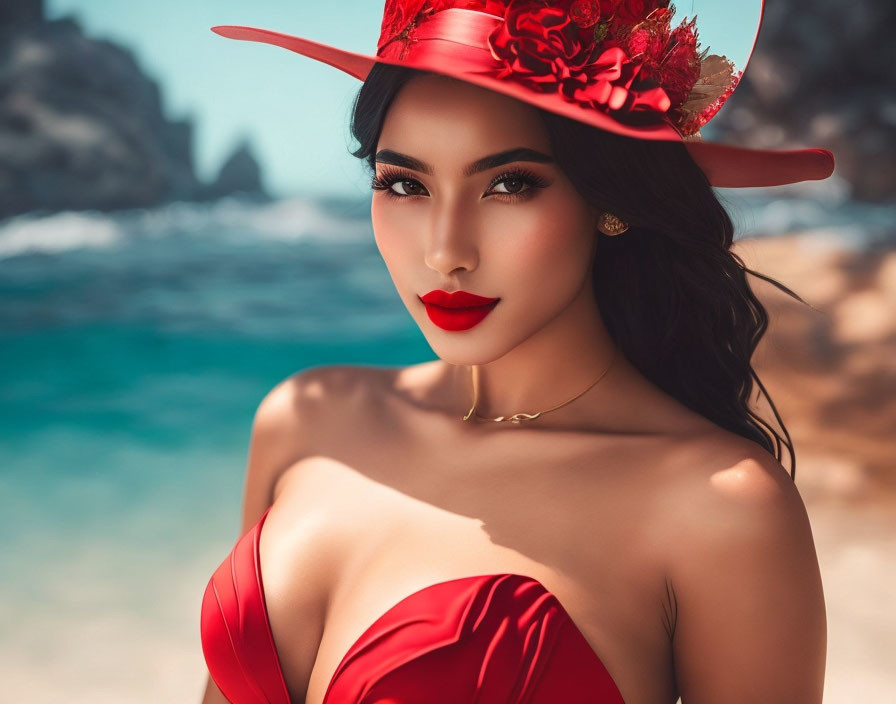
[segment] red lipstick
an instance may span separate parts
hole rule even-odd
[[[451,331],[459,331],[471,328],[483,320],[494,307],[500,299],[483,297],[461,290],[452,293],[436,289],[420,297],[425,306],[428,316],[433,323],[443,329]]]

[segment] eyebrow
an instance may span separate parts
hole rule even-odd
[[[519,147],[483,157],[473,162],[463,169],[463,175],[468,176],[509,163],[520,161],[528,161],[544,163],[553,163],[554,159],[549,155],[530,148]],[[408,168],[431,175],[433,174],[433,168],[428,164],[411,156],[387,149],[377,151],[376,162]]]

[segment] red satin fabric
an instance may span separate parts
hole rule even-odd
[[[612,678],[556,597],[534,578],[519,574],[501,573],[458,578],[433,584],[405,597],[379,617],[349,649],[333,674],[323,704],[457,704],[471,701],[480,704],[625,704]],[[231,704],[291,704],[270,630],[258,557],[259,535],[269,508],[253,529],[243,536],[209,581],[203,598],[201,614],[201,642],[209,673]]]

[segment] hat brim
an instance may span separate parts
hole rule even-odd
[[[808,180],[821,180],[830,176],[834,168],[833,153],[824,149],[768,150],[743,147],[700,139],[685,139],[667,122],[646,126],[634,126],[621,123],[603,112],[567,101],[557,94],[536,92],[515,81],[468,73],[452,56],[439,57],[435,52],[410,64],[404,61],[355,53],[308,39],[266,29],[233,25],[211,26],[212,31],[227,38],[264,43],[281,47],[329,65],[364,82],[375,62],[414,68],[448,76],[510,96],[532,105],[620,135],[642,139],[683,142],[694,160],[714,187],[757,187],[774,186]]]

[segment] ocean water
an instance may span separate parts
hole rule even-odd
[[[183,204],[121,214],[69,213],[15,219],[0,228],[0,526],[4,546],[0,563],[0,667],[5,702],[198,702],[205,673],[198,637],[199,607],[205,582],[238,537],[242,485],[252,413],[263,396],[276,382],[306,367],[334,363],[404,365],[434,357],[400,300],[374,244],[365,204],[329,206],[297,198],[260,207],[229,200],[207,205]]]
[[[208,204],[176,203],[157,208],[107,214],[92,212],[25,215],[0,224],[0,530],[3,537],[0,564],[0,699],[19,702],[198,702],[207,676],[199,642],[199,608],[205,583],[238,537],[241,494],[252,413],[265,393],[282,378],[311,366],[337,364],[406,365],[435,357],[401,302],[374,244],[367,201],[293,199],[255,205],[231,198]],[[874,246],[892,235],[895,208],[851,203],[829,185],[788,195],[744,191],[725,194],[742,234],[766,236],[798,230],[815,230],[855,248]]]

